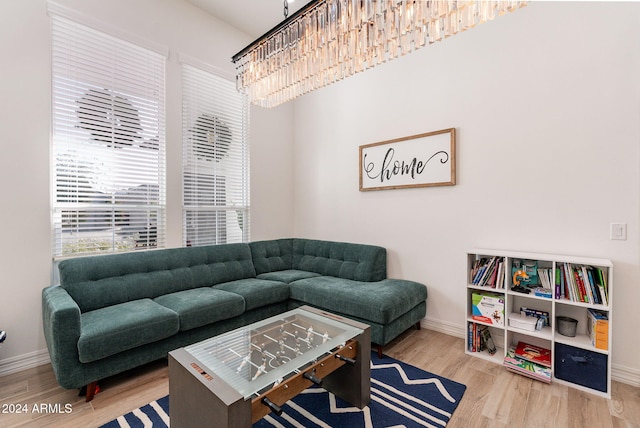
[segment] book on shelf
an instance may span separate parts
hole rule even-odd
[[[505,278],[505,266],[504,259],[502,259],[499,263],[499,269],[497,281],[496,286],[496,288],[503,289],[505,288],[504,284]]]
[[[591,343],[596,349],[608,350],[608,337],[609,339],[608,331],[609,327],[608,322],[608,316],[607,312],[595,310],[590,308],[587,313],[587,332],[591,341]]]
[[[560,267],[562,274],[564,294],[565,298],[572,301],[576,301],[575,290],[575,281],[572,272],[571,265],[568,263],[561,263]]]
[[[491,355],[493,355],[497,352],[497,348],[495,345],[488,326],[476,324],[477,323],[469,323],[468,350],[471,352],[481,352],[485,350]]]
[[[505,356],[503,364],[508,370],[528,377],[537,380],[547,383],[551,383],[551,368],[519,358],[516,354],[516,347],[511,346]]]
[[[533,295],[546,298],[551,298],[553,294],[552,279],[552,268],[537,268],[538,277],[540,282],[540,286],[532,288],[533,292]]]
[[[480,326],[480,332],[481,340],[489,354],[493,355],[497,352],[497,348],[494,342],[492,337],[488,326]]]
[[[551,351],[545,348],[533,345],[520,341],[519,341],[515,348],[515,356],[520,359],[546,367],[551,367]]]
[[[474,285],[477,283],[478,277],[482,269],[486,263],[486,258],[479,258],[474,261],[471,269],[470,276],[470,283]]]
[[[554,278],[552,278],[553,273],[551,268],[538,268],[538,274],[542,288],[551,290],[552,288],[552,283],[554,282]]]
[[[478,333],[478,325],[474,323],[469,323],[468,326],[469,333],[468,331],[467,347],[470,352],[481,352],[482,350],[480,340]]]
[[[562,277],[561,268],[556,268],[555,273],[555,298],[558,299],[563,299],[565,294],[564,289],[564,278]]]
[[[593,275],[593,267],[589,266],[583,266],[583,276],[585,279],[585,286],[587,287],[587,291],[590,298],[591,303],[600,304],[602,303],[600,299],[599,293],[596,286]]]
[[[492,256],[494,257],[483,257],[476,259],[471,268],[470,276],[471,284],[478,286],[484,286],[494,288],[504,288],[504,257]]]
[[[582,274],[581,267],[577,267],[573,269],[573,272],[578,289],[578,295],[579,301],[584,302],[588,302],[589,300]]]
[[[606,273],[601,268],[587,265],[577,265],[569,263],[561,263],[557,269],[555,285],[555,294],[557,299],[567,299],[571,301],[602,305],[608,305],[608,294],[606,280]]]
[[[599,268],[595,268],[596,279],[595,280],[599,290],[599,295],[601,296],[602,304],[606,306],[608,304],[609,296],[608,298],[607,278],[606,274],[603,270]]]

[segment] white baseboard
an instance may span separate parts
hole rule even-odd
[[[427,317],[425,317],[420,321],[421,327],[432,330],[440,332],[452,336],[462,338],[464,339],[466,336],[466,329],[462,326],[458,324],[446,322],[439,320]]]
[[[50,357],[47,348],[18,356],[0,360],[0,377],[25,370],[33,368],[50,363]]]
[[[628,367],[617,365],[612,365],[612,369],[611,378],[612,380],[631,385],[631,386],[640,387],[640,370],[633,369]]]
[[[464,339],[466,336],[466,329],[460,325],[426,317],[420,321],[421,327]],[[640,387],[640,370],[630,368],[619,365],[612,365],[611,372],[611,380],[639,387]]]

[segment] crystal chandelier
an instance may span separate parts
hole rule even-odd
[[[526,0],[358,0],[316,0],[309,3],[234,56],[231,61],[236,65],[238,90],[248,95],[250,102],[263,107],[273,107],[313,90],[320,88],[448,37],[526,5]]]

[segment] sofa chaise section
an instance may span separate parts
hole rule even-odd
[[[290,283],[290,307],[309,305],[371,325],[372,342],[378,345],[378,353],[382,354],[382,347],[413,325],[419,326],[419,322],[426,314],[427,288],[422,284],[411,281],[387,278],[386,249],[380,246],[293,238],[270,241],[260,241],[249,243],[258,278],[266,278]]]
[[[371,325],[371,341],[379,345],[378,352],[382,354],[382,347],[413,325],[419,326],[419,321],[426,315],[426,307],[427,291],[425,285],[412,281],[393,279],[385,279],[380,281],[370,282],[347,280],[337,281],[331,277],[318,277],[295,281],[290,284],[291,290],[291,300],[294,305],[309,305]]]

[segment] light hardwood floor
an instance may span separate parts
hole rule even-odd
[[[449,424],[448,428],[491,427],[598,427],[629,427],[640,428],[640,388],[613,381],[612,399],[608,400],[557,384],[548,385],[508,372],[499,365],[465,355],[463,339],[424,329],[418,330],[410,329],[384,349],[385,354],[464,384],[468,387]],[[58,386],[49,365],[43,366],[0,378],[0,410],[14,413],[0,413],[0,427],[96,427],[149,402],[168,394],[168,374],[166,361],[160,361],[100,382],[102,390],[89,404],[73,390],[65,390]],[[18,407],[23,411],[26,405],[26,413],[16,413]]]

